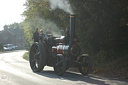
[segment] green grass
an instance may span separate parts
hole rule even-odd
[[[29,52],[26,52],[23,56],[23,57],[25,60],[29,60]]]

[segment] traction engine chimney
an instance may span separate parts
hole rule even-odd
[[[72,42],[74,40],[75,36],[75,21],[76,15],[72,14],[71,16],[70,14],[70,42]]]

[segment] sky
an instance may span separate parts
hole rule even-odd
[[[25,9],[26,8],[22,5],[24,4],[26,0],[1,0],[0,5],[0,31],[3,30],[3,26],[6,25],[13,24],[14,22],[18,22],[18,23],[22,21],[23,21],[24,17],[23,19],[23,15],[22,17],[21,15]]]

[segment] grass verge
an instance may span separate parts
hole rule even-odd
[[[29,52],[26,52],[23,56],[23,57],[25,60],[29,60]]]

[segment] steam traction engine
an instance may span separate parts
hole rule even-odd
[[[53,67],[56,74],[60,76],[62,76],[66,71],[69,67],[78,67],[80,72],[82,75],[86,75],[91,71],[92,63],[90,57],[86,54],[82,54],[84,55],[80,56],[80,50],[81,50],[78,44],[77,43],[77,38],[75,36],[75,15],[70,15],[70,33],[68,34],[64,37],[53,37],[50,35],[43,41],[38,43],[38,42],[32,44],[30,51],[29,58],[31,69],[35,72],[39,72],[43,70],[44,66],[51,66]]]

